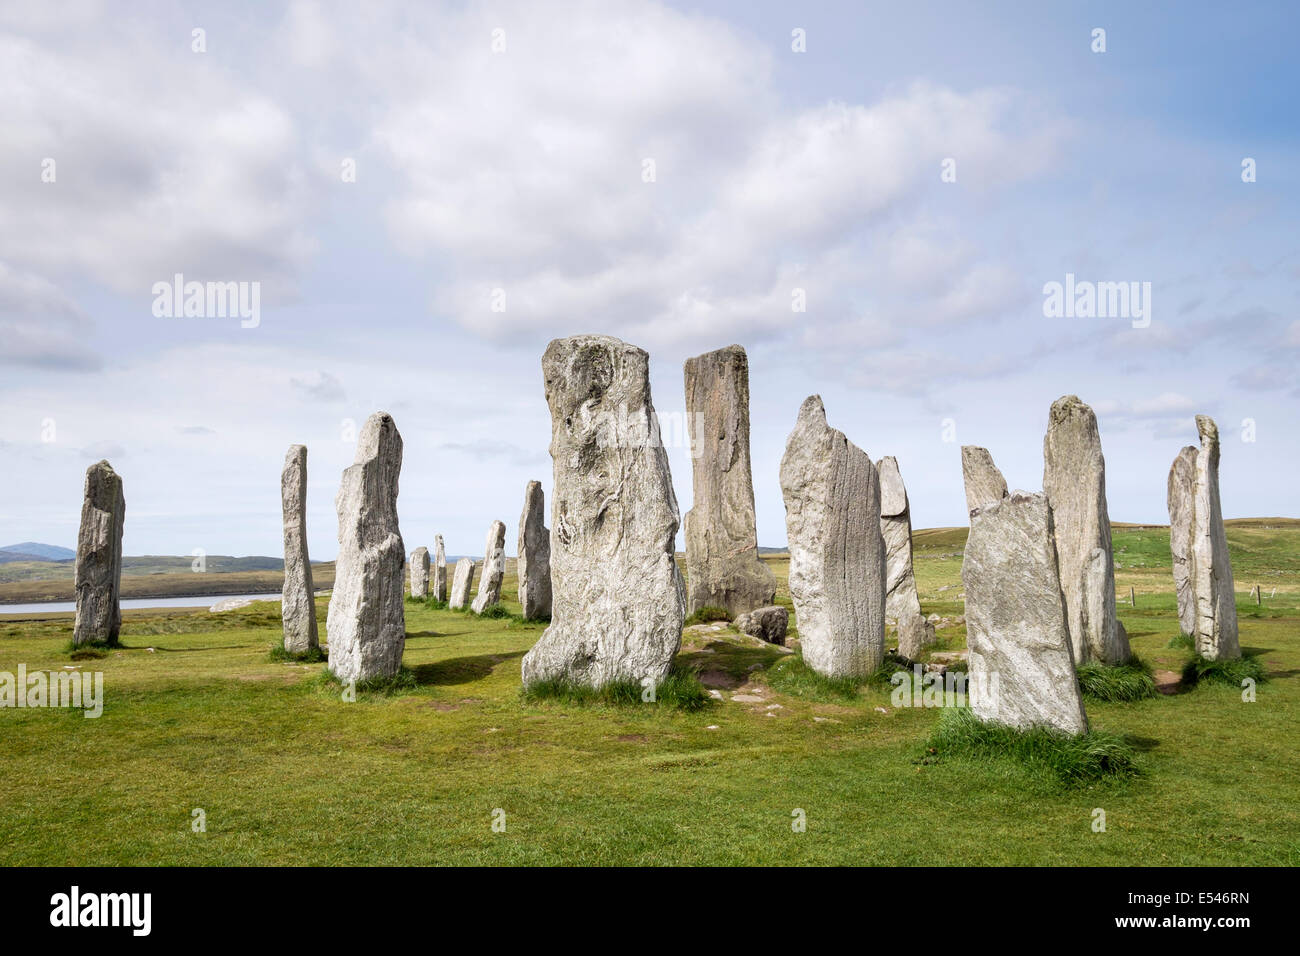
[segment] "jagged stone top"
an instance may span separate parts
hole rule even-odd
[[[890,517],[900,515],[908,510],[908,501],[907,494],[895,456],[884,456],[876,464],[880,479],[881,495],[881,517]]]

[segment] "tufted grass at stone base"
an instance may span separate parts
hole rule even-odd
[[[268,652],[268,660],[275,663],[318,663],[327,661],[327,654],[321,647],[317,646],[302,652],[287,651],[282,642],[276,642],[270,645]]]
[[[1109,665],[1095,661],[1090,661],[1076,668],[1080,689],[1086,698],[1102,701],[1117,702],[1135,701],[1156,696],[1157,690],[1150,667],[1134,655],[1127,664],[1119,665]]]
[[[1191,650],[1195,648],[1195,641],[1194,637],[1184,632],[1180,632],[1169,640],[1167,647],[1174,649],[1182,649]]]
[[[318,690],[330,695],[340,695],[345,691],[354,691],[358,700],[365,698],[390,697],[417,689],[418,681],[413,670],[403,665],[392,677],[375,677],[349,684],[343,682],[327,668],[323,668],[317,675],[316,682]]]
[[[521,698],[529,704],[552,703],[583,706],[599,705],[623,707],[655,706],[686,712],[700,711],[710,705],[711,699],[694,671],[680,666],[675,666],[655,688],[653,700],[645,701],[645,690],[640,683],[632,681],[616,681],[597,687],[562,679],[536,681],[521,690]]]
[[[1182,673],[1182,684],[1189,688],[1204,683],[1218,683],[1240,688],[1243,681],[1250,680],[1258,684],[1268,680],[1264,666],[1256,655],[1245,655],[1236,659],[1223,659],[1211,661],[1196,654],[1184,665]]]
[[[882,664],[874,673],[864,677],[828,677],[819,673],[806,663],[801,654],[796,654],[777,662],[767,674],[767,684],[779,692],[811,701],[835,702],[857,700],[865,688],[890,688],[893,675],[900,670],[912,674],[911,664],[888,653]]]
[[[1019,763],[1034,772],[1048,776],[1067,787],[1104,780],[1131,778],[1139,773],[1135,748],[1119,734],[1097,731],[1074,736],[1046,727],[1023,730],[980,720],[968,708],[954,709],[944,711],[937,727],[926,743],[922,763],[949,758],[982,760],[991,759],[1008,759]]]

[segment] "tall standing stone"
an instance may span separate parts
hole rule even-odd
[[[400,668],[405,642],[404,576],[405,552],[400,532],[396,505],[404,444],[392,417],[381,411],[368,417],[358,439],[354,464],[344,470],[336,501],[339,524],[339,548],[334,585],[327,618],[330,671],[343,683],[396,676]]]
[[[76,603],[73,643],[77,645],[93,642],[115,643],[119,638],[121,624],[120,597],[121,560],[125,507],[122,480],[105,459],[88,468],[83,487],[83,503],[74,572]]]
[[[489,607],[498,603],[505,569],[505,553],[504,548],[506,528],[504,523],[498,520],[493,522],[486,537],[484,562],[478,592],[472,605],[472,611],[480,614]]]
[[[463,609],[469,602],[469,595],[472,587],[475,570],[475,562],[467,557],[462,557],[457,561],[454,570],[449,602],[449,607],[453,609]]]
[[[774,574],[758,557],[750,450],[748,358],[742,346],[734,345],[686,360],[685,367],[686,412],[692,452],[694,505],[684,518],[688,575],[688,612],[705,607],[720,607],[735,616],[773,603],[776,587]]]
[[[448,597],[447,570],[444,542],[442,535],[435,535],[435,558],[433,566],[433,597],[435,601],[446,602]]]
[[[685,608],[684,586],[674,558],[679,511],[652,401],[646,352],[609,336],[584,335],[551,341],[542,359],[546,399],[551,413],[553,473],[551,574],[553,590],[552,622],[521,664],[524,684],[555,678],[598,687],[614,681],[659,682],[667,675],[680,644]]]
[[[1044,491],[1051,507],[1061,586],[1064,596],[1073,657],[1077,665],[1092,660],[1108,664],[1124,664],[1131,656],[1128,639],[1116,616],[1114,563],[1105,487],[1105,465],[1095,413],[1075,395],[1060,397],[1050,408],[1048,429],[1044,439]]]
[[[1006,498],[991,501],[973,511],[961,575],[965,590],[970,708],[981,719],[1022,729],[1044,725],[1073,735],[1087,732],[1088,726],[1072,655],[1052,531],[1052,515],[1046,495],[1018,491]]]
[[[300,444],[290,445],[286,455],[281,478],[284,557],[284,577],[282,591],[283,650],[295,654],[302,654],[317,648],[319,643],[314,586],[306,533],[307,447]]]
[[[972,513],[981,506],[1007,497],[1008,489],[1005,479],[994,463],[991,455],[987,449],[977,446],[962,446],[962,465],[968,513]]]
[[[899,653],[910,660],[917,660],[921,652],[935,641],[934,626],[923,617],[914,576],[910,510],[907,494],[895,457],[887,456],[876,463],[881,492],[881,528],[886,554],[886,615],[896,621],[899,644]]]
[[[803,658],[815,671],[829,677],[868,676],[883,663],[886,571],[885,546],[881,528],[881,493],[878,475],[868,455],[828,425],[821,397],[814,395],[804,400],[780,465],[780,480],[785,506],[790,557],[789,586],[794,602]]]
[[[1197,415],[1196,420],[1201,447],[1188,446],[1181,451],[1171,471],[1169,483],[1169,502],[1175,582],[1178,589],[1180,621],[1185,627],[1185,603],[1197,654],[1208,660],[1235,659],[1241,656],[1233,579],[1221,509],[1218,476],[1220,448],[1217,426],[1209,416]],[[1184,578],[1180,583],[1180,564]]]
[[[427,547],[421,546],[412,553],[409,564],[410,570],[410,593],[413,598],[422,599],[426,598],[428,594],[431,564],[429,552]]]
[[[1191,535],[1194,508],[1196,465],[1198,450],[1194,445],[1183,448],[1173,462],[1168,479],[1167,498],[1170,520],[1172,567],[1175,584],[1178,616],[1182,633],[1193,637],[1196,632],[1196,606],[1193,588]]]
[[[551,617],[552,596],[550,564],[550,531],[545,526],[545,511],[544,492],[539,481],[530,481],[527,486],[519,524],[517,560],[518,592],[525,619],[542,619]]]

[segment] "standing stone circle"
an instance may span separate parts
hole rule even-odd
[[[721,607],[734,616],[772,603],[776,589],[775,575],[758,557],[750,450],[749,383],[747,355],[741,346],[733,345],[686,360],[685,367],[686,412],[692,452],[694,505],[684,518],[688,575],[688,613],[707,607]]]
[[[552,420],[553,475],[551,560],[552,622],[521,663],[524,685],[555,679],[599,687],[618,680],[657,684],[666,677],[680,645],[685,608],[684,586],[674,558],[679,511],[651,397],[647,352],[609,336],[585,335],[551,341],[542,359],[545,393]]]
[[[120,595],[121,561],[125,508],[122,480],[106,459],[88,467],[83,486],[83,500],[74,571],[76,610],[73,635],[74,646],[95,642],[116,643],[121,626]]]
[[[456,609],[465,608],[468,602],[475,571],[475,564],[473,560],[467,557],[462,557],[457,561],[454,570],[449,602],[449,608]]]
[[[1126,663],[1131,655],[1128,640],[1116,617],[1114,561],[1105,487],[1105,466],[1095,412],[1076,396],[1067,395],[1052,403],[1044,446],[1044,490],[1051,508],[1061,586],[1065,601],[1072,652],[1076,665],[1092,660],[1114,665]]]
[[[284,577],[282,591],[283,650],[295,654],[302,654],[319,647],[314,586],[306,534],[307,448],[301,444],[290,445],[286,455],[281,478],[284,558]]]
[[[1188,446],[1181,451],[1174,463],[1169,482],[1169,504],[1176,587],[1179,582],[1180,562],[1185,572],[1185,586],[1179,588],[1180,624],[1184,617],[1184,591],[1189,592],[1192,629],[1197,654],[1208,660],[1235,659],[1241,657],[1233,578],[1221,509],[1218,474],[1220,447],[1217,425],[1209,416],[1197,415],[1196,420],[1201,447]],[[1189,464],[1191,473],[1189,489],[1185,474]]]
[[[972,513],[982,505],[1006,498],[1008,494],[1007,482],[994,463],[991,455],[987,449],[979,446],[962,446],[962,465],[968,513]]]
[[[966,621],[968,640],[968,689],[972,712],[983,720],[1023,729],[1044,725],[1072,734],[1087,733],[1088,725],[1071,650],[1052,532],[1052,515],[1046,495],[1018,491],[1008,497],[990,502],[974,510],[962,568],[962,579],[966,595]]]
[[[446,602],[448,597],[447,569],[444,543],[442,535],[435,535],[435,561],[433,567],[433,596],[435,601]]]
[[[429,552],[427,547],[421,546],[412,553],[409,564],[410,568],[410,593],[413,598],[422,599],[426,598],[428,594],[431,564]]]
[[[539,481],[530,481],[527,486],[518,531],[517,571],[518,579],[518,595],[524,619],[533,620],[550,618],[552,609],[552,596],[550,562],[550,531],[545,525],[545,507],[544,492]]]
[[[878,474],[868,455],[828,425],[822,399],[815,394],[804,400],[781,462],[780,479],[785,506],[790,557],[789,583],[804,660],[813,670],[827,677],[866,677],[883,663],[886,565],[880,516],[881,496]]]
[[[358,438],[354,464],[344,470],[336,501],[339,524],[339,547],[335,580],[327,620],[329,670],[343,683],[396,676],[400,668],[405,644],[404,581],[405,548],[400,534],[396,504],[404,444],[391,415],[379,411],[368,418]]]
[[[500,594],[505,568],[505,553],[504,548],[506,527],[504,523],[498,520],[493,522],[486,537],[484,562],[478,591],[472,605],[474,613],[479,614],[500,601]]]
[[[922,614],[914,576],[910,508],[906,490],[895,457],[885,456],[876,464],[881,490],[881,530],[886,552],[886,616],[896,622],[900,655],[916,662],[923,650],[935,642],[934,626]]]

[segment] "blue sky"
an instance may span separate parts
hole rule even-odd
[[[1300,248],[1293,41],[1300,17],[1292,4],[664,4],[619,0],[596,4],[389,4],[5,5],[0,18],[0,541],[74,543],[84,468],[107,456],[126,480],[128,553],[279,553],[278,471],[289,443],[309,445],[309,538],[314,558],[329,559],[337,549],[333,496],[354,449],[346,426],[381,408],[394,415],[407,447],[398,509],[409,549],[443,533],[450,553],[477,553],[491,520],[507,521],[511,546],[527,480],[552,484],[539,358],[550,337],[609,332],[650,350],[654,398],[671,431],[682,419],[684,358],[737,341],[750,351],[755,482],[760,543],[785,543],[778,462],[801,399],[822,393],[830,421],[874,457],[897,456],[918,526],[964,524],[959,445],[985,444],[1015,487],[1041,488],[1041,442],[1051,401],[1075,392],[1099,413],[1113,520],[1165,522],[1165,475],[1178,448],[1195,441],[1194,413],[1212,414],[1223,432],[1223,507],[1227,516],[1300,515],[1294,476],[1300,463]],[[187,279],[260,282],[262,320],[154,317],[151,287],[180,271]],[[1042,287],[1071,273],[1086,281],[1151,283],[1151,320],[1045,318]],[[679,443],[669,451],[681,509],[691,502],[689,452]],[[1243,158],[1256,160],[1256,182],[1242,182]],[[1106,30],[1106,52],[1091,50],[1093,29]],[[807,311],[791,312],[793,289],[805,291]],[[792,30],[805,31],[806,53],[791,50]],[[956,182],[941,181],[943,160],[955,161]],[[505,312],[491,310],[493,289],[505,291]]]

